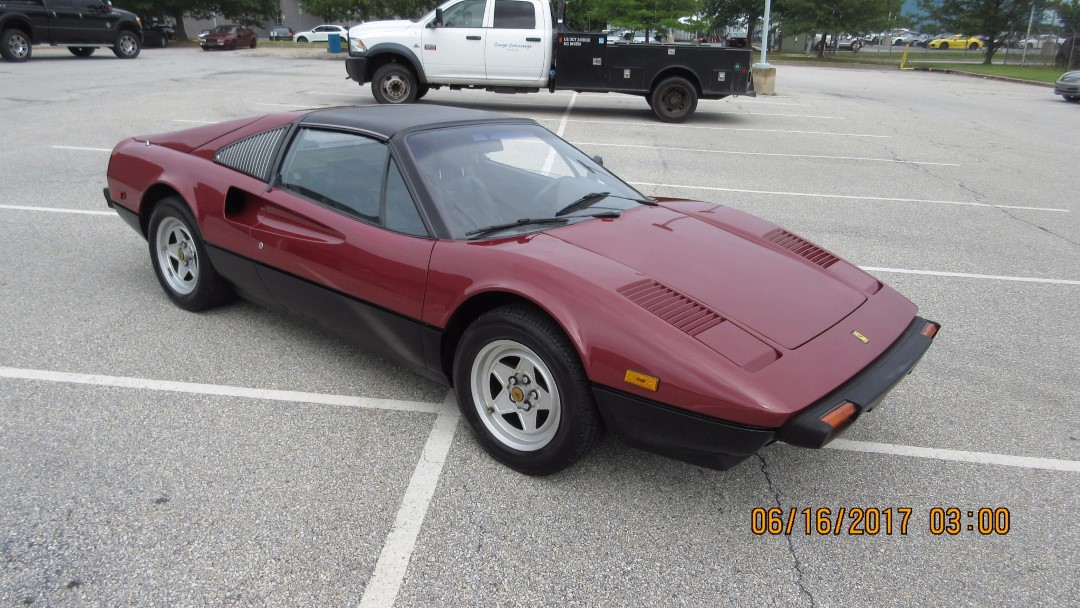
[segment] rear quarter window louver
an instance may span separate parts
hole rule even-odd
[[[215,162],[231,168],[264,181],[268,180],[275,151],[287,130],[286,126],[261,133],[229,145],[221,149],[215,157]]]
[[[838,261],[837,257],[800,237],[785,230],[778,228],[766,234],[763,238],[808,260],[813,263],[822,267],[827,268]]]

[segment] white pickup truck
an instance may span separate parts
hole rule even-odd
[[[421,98],[431,89],[482,89],[502,93],[535,93],[541,89],[586,92],[620,92],[644,97],[661,121],[681,122],[694,113],[699,99],[719,99],[732,95],[754,95],[751,71],[751,50],[701,44],[636,44],[612,40],[602,33],[575,33],[562,25],[563,2],[557,24],[547,0],[450,0],[417,20],[368,22],[349,29],[347,75],[361,85],[371,82],[373,97],[380,103],[408,103]]]

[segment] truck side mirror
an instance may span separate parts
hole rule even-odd
[[[592,159],[595,163],[601,166],[605,165],[604,164],[602,156],[598,155],[593,155]]]
[[[436,8],[435,18],[431,25],[434,27],[441,27],[443,24],[443,8]]]

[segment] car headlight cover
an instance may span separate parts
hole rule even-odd
[[[366,51],[366,46],[360,38],[353,38],[349,37],[349,46],[350,52],[362,53]]]

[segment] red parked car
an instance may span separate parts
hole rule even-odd
[[[200,45],[203,50],[220,49],[255,48],[257,44],[257,35],[253,29],[235,25],[221,25],[210,30],[208,34],[200,39]]]
[[[707,467],[730,468],[773,440],[820,448],[875,406],[918,362],[940,327],[917,316],[916,305],[860,269],[780,227],[746,213],[703,201],[649,198],[532,120],[431,104],[314,110],[270,115],[121,141],[113,150],[108,169],[107,203],[148,241],[152,265],[167,296],[180,307],[198,312],[238,295],[312,322],[425,376],[454,386],[463,416],[482,446],[499,461],[526,474],[548,474],[569,466],[588,451],[604,428],[630,444]]]

